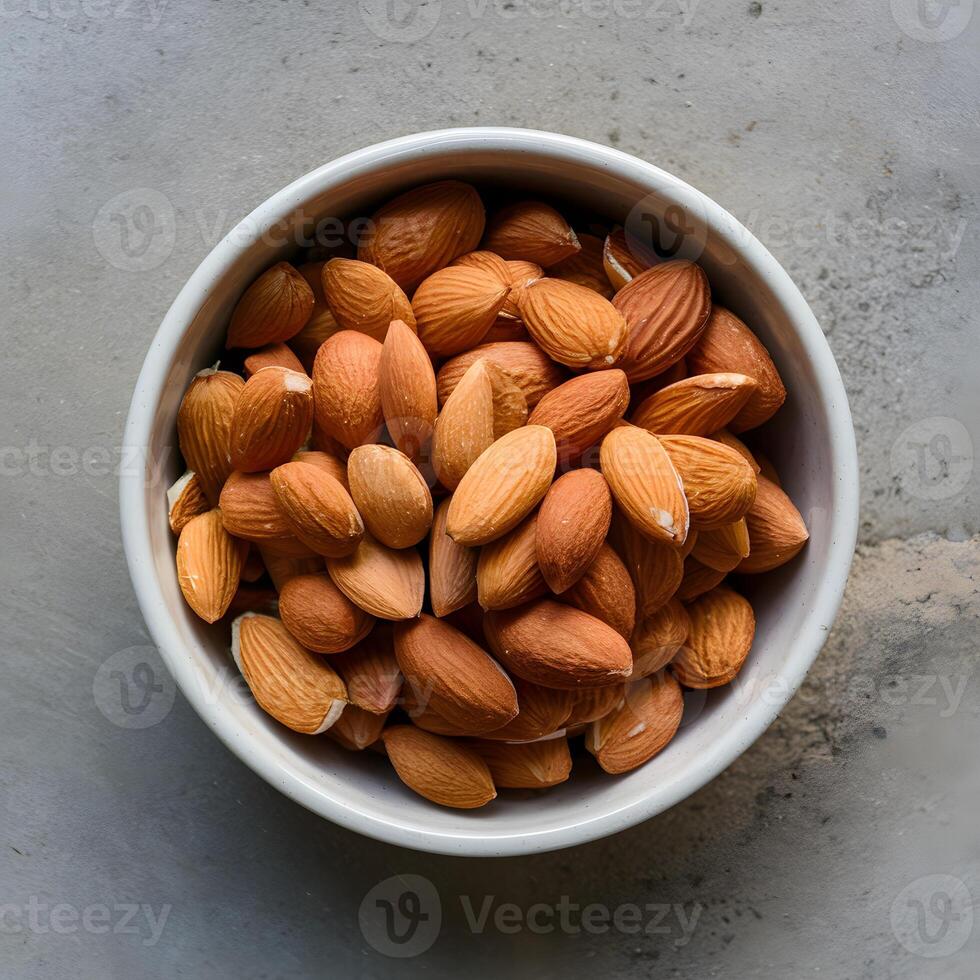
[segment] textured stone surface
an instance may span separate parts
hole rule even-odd
[[[891,917],[942,891],[925,876],[953,875],[980,899],[976,821],[980,796],[977,636],[978,493],[970,446],[980,436],[976,310],[980,304],[975,63],[980,15],[950,40],[930,44],[903,18],[904,0],[852,9],[827,2],[463,2],[406,3],[403,29],[361,14],[385,3],[14,2],[2,8],[0,204],[4,215],[0,408],[5,681],[0,692],[0,975],[23,978],[452,976],[465,964],[490,976],[680,976],[974,977],[980,927],[945,958],[923,957],[967,936],[968,920],[935,921],[903,947]],[[226,751],[167,684],[153,696],[160,723],[138,731],[120,727],[98,710],[106,677],[153,652],[126,653],[149,642],[123,565],[116,510],[117,449],[130,393],[154,328],[191,270],[232,223],[292,178],[349,149],[406,132],[466,124],[507,124],[562,131],[616,145],[685,177],[746,221],[795,277],[827,332],[852,399],[862,458],[863,538],[842,614],[807,684],[770,731],[724,775],[673,811],[608,841],[531,859],[470,862],[399,851],[326,824],[279,795]],[[359,929],[357,909],[370,887],[396,873],[424,875],[441,897],[443,931],[429,951],[399,962],[377,952],[379,931]],[[628,911],[617,928],[567,935],[556,918],[509,934],[492,924],[474,936],[462,897],[479,913],[486,895],[528,911],[533,904],[666,905],[640,914],[652,933],[632,934]],[[150,207],[125,243],[113,221],[120,197]]]

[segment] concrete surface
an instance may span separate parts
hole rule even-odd
[[[948,7],[899,0],[847,6],[823,0],[640,0],[204,3],[178,0],[5,0],[2,6],[2,303],[5,347],[0,388],[3,550],[0,590],[6,633],[0,716],[0,976],[33,979],[515,976],[520,977],[975,977],[980,949],[973,907],[980,893],[977,641],[978,495],[972,449],[978,438],[978,47],[980,19],[971,0]],[[288,180],[349,149],[410,131],[478,123],[555,129],[620,146],[686,177],[750,225],[796,278],[827,332],[852,398],[864,471],[862,538],[843,612],[808,683],[766,736],[719,779],[675,810],[613,839],[531,859],[472,862],[421,855],[370,842],[312,817],[261,782],[211,736],[158,669],[149,678],[129,668],[153,657],[123,564],[117,525],[115,468],[127,400],[152,333],[181,284],[224,230]],[[404,891],[418,896],[389,937],[378,915]],[[147,696],[150,709],[127,714],[125,699]]]

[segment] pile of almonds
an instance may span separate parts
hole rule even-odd
[[[169,492],[180,588],[192,609],[207,623],[230,622],[232,653],[259,706],[298,733],[326,734],[348,749],[384,752],[403,782],[431,801],[462,809],[485,805],[500,788],[542,788],[567,780],[572,764],[569,740],[583,734],[585,747],[609,774],[630,771],[661,751],[681,725],[683,688],[708,689],[731,682],[750,652],[756,626],[751,604],[725,581],[729,573],[764,573],[794,558],[807,540],[807,529],[769,462],[739,438],[774,415],[787,394],[768,352],[736,314],[712,304],[707,276],[695,262],[637,257],[620,228],[578,233],[546,203],[518,200],[487,218],[481,196],[467,183],[444,181],[409,191],[386,204],[371,219],[356,253],[272,266],[247,289],[231,316],[226,343],[242,372],[208,369],[195,376],[178,413],[179,444],[189,470]]]

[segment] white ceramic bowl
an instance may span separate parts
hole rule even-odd
[[[845,392],[828,344],[805,301],[782,267],[732,215],[676,177],[620,151],[561,135],[504,128],[472,128],[416,134],[357,151],[305,175],[267,200],[212,250],[182,289],[154,338],[136,386],[125,434],[125,445],[148,462],[141,472],[127,472],[121,480],[121,518],[126,555],[139,602],[153,638],[184,695],[231,750],[271,784],[313,811],[359,833],[420,850],[467,855],[510,855],[565,847],[613,833],[666,810],[708,782],[758,738],[794,693],[827,636],[842,595],[857,534],[858,491],[855,440]],[[204,626],[182,601],[174,569],[175,542],[168,528],[165,490],[178,474],[175,421],[182,394],[195,372],[219,358],[228,315],[247,284],[270,263],[296,253],[291,234],[266,234],[318,217],[364,215],[379,202],[410,186],[446,177],[518,187],[523,191],[578,201],[615,221],[654,215],[667,235],[680,223],[688,228],[681,254],[696,255],[708,274],[715,297],[739,313],[768,346],[790,392],[787,402],[765,431],[765,446],[811,531],[810,543],[796,561],[765,577],[765,587],[753,596],[758,622],[755,646],[736,684],[705,697],[690,696],[681,731],[661,755],[630,774],[613,778],[586,764],[570,781],[539,795],[506,793],[481,811],[456,811],[433,805],[401,786],[384,759],[373,753],[347,753],[326,739],[293,735],[244,697],[220,627]]]

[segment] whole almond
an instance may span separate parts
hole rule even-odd
[[[630,418],[634,424],[657,434],[682,434],[706,436],[728,424],[750,397],[756,386],[754,380],[742,374],[709,374],[690,377],[663,388],[640,403]]]
[[[603,543],[594,559],[585,572],[571,588],[562,593],[561,599],[604,622],[613,628],[628,641],[633,631],[636,612],[636,596],[628,571],[611,546]]]
[[[209,623],[214,623],[225,614],[238,587],[247,546],[233,538],[225,529],[220,511],[214,509],[190,519],[179,533],[176,561],[179,585],[187,603],[200,618]]]
[[[334,582],[349,599],[365,611],[381,619],[392,620],[408,619],[418,615],[424,598],[425,580],[423,566],[415,549],[390,550],[366,533],[353,554],[340,558],[327,558],[327,569]]]
[[[346,461],[339,454],[317,450],[302,450],[294,455],[292,462],[302,462],[313,466],[330,476],[338,482],[349,492]]]
[[[702,689],[716,687],[730,682],[740,670],[752,646],[755,630],[755,618],[751,606],[747,600],[730,589],[719,587],[698,598],[687,607],[691,625],[687,641],[672,663],[671,669],[682,685],[691,688]]]
[[[279,367],[305,374],[304,366],[291,348],[284,343],[280,342],[266,345],[244,359],[244,372],[247,379],[265,367]]]
[[[536,555],[540,573],[552,592],[559,594],[572,587],[585,573],[599,552],[609,530],[612,508],[609,488],[603,476],[595,470],[581,469],[563,475],[551,486],[543,500],[538,515],[536,542]]]
[[[537,515],[532,514],[509,533],[481,548],[476,572],[479,604],[485,609],[505,609],[520,605],[547,593],[547,586],[539,568],[536,555],[536,533]]]
[[[320,429],[348,449],[373,441],[378,435],[384,422],[380,393],[380,366],[382,346],[378,341],[355,331],[345,330],[327,339],[317,354],[313,370],[313,386],[316,420]]]
[[[511,274],[506,260],[493,252],[485,250],[477,250],[462,255],[453,260],[451,266],[463,266],[484,271],[492,275],[502,284],[509,288],[511,283]]]
[[[487,448],[466,472],[453,495],[447,515],[446,531],[458,543],[469,546],[482,545],[501,537],[518,524],[541,500],[550,486],[556,463],[556,453],[553,433],[546,427],[529,425],[509,432]]]
[[[737,567],[741,561],[749,556],[750,544],[747,523],[744,517],[736,522],[711,530],[703,529],[699,530],[695,544],[691,554],[700,563],[715,570],[727,573]]]
[[[364,445],[353,450],[348,460],[348,476],[351,494],[364,523],[375,538],[387,547],[399,549],[411,547],[423,539],[431,526],[433,514],[432,498],[425,480],[408,456],[396,449],[381,445]]]
[[[632,383],[656,376],[686,355],[696,343],[705,328],[711,307],[710,290],[706,276],[700,266],[685,260],[674,260],[658,264],[638,275],[618,291],[612,303],[624,318],[628,327],[628,344],[621,365]]]
[[[515,675],[512,679],[517,695],[519,710],[517,716],[502,727],[481,735],[483,739],[498,741],[527,742],[545,738],[563,729],[570,714],[577,692],[547,688],[522,679]]]
[[[438,412],[435,375],[429,355],[413,330],[400,320],[393,320],[384,341],[379,367],[380,397],[385,423],[397,448],[416,461],[428,449]]]
[[[197,474],[192,471],[186,471],[167,491],[169,525],[173,534],[178,534],[191,519],[212,509]]]
[[[196,473],[202,489],[211,504],[216,504],[224,483],[233,468],[231,460],[231,428],[237,399],[245,384],[241,377],[230,372],[207,369],[197,374],[186,391],[178,411],[177,424],[179,447],[188,468]]]
[[[375,620],[349,600],[334,584],[325,572],[292,577],[280,590],[279,613],[283,623],[294,637],[307,649],[318,653],[335,654],[350,649],[370,632]]]
[[[447,498],[436,509],[429,540],[429,559],[428,578],[432,610],[437,617],[444,617],[475,601],[477,597],[476,573],[478,554],[476,550],[457,544],[445,532],[446,518],[450,502]]]
[[[234,472],[227,479],[220,496],[220,507],[224,525],[228,532],[242,539],[259,543],[276,542],[295,537],[291,526],[272,487],[268,473],[249,474]]]
[[[370,713],[352,704],[348,704],[338,719],[326,733],[328,737],[350,751],[361,751],[378,742],[386,724],[387,715]]]
[[[675,594],[677,598],[683,602],[690,602],[711,591],[721,584],[725,577],[725,573],[704,565],[691,555],[684,558],[684,572],[682,580]]]
[[[321,556],[294,558],[282,555],[266,546],[256,544],[255,548],[258,552],[276,590],[280,592],[287,582],[298,575],[311,574],[322,571],[324,567],[324,562]]]
[[[690,619],[684,605],[674,597],[656,612],[638,621],[630,641],[633,654],[633,678],[641,678],[656,673],[672,661],[685,642],[690,630]]]
[[[469,349],[478,344],[493,324],[509,293],[509,287],[490,271],[469,266],[451,266],[433,274],[421,283],[413,296],[412,304],[418,327],[418,335],[426,350],[433,356],[448,357]]]
[[[378,341],[383,341],[392,320],[401,320],[413,329],[416,325],[414,312],[407,296],[395,281],[381,269],[367,262],[337,257],[327,262],[323,269],[322,278],[324,294],[330,310],[342,330],[360,332]]]
[[[642,535],[622,513],[615,509],[610,527],[609,542],[618,553],[633,581],[637,599],[637,614],[641,619],[652,614],[662,607],[678,589],[683,577],[683,552],[672,545],[653,541]]]
[[[657,262],[656,254],[642,246],[633,236],[627,236],[623,228],[618,228],[608,235],[603,244],[603,260],[604,270],[609,281],[615,291],[619,291],[629,282]]]
[[[467,726],[449,722],[432,707],[427,691],[422,687],[417,691],[414,684],[409,681],[404,684],[399,702],[402,709],[414,725],[423,730],[432,734],[454,738],[463,738],[472,735]]]
[[[738,565],[738,571],[754,573],[769,571],[789,561],[799,553],[809,537],[804,521],[792,501],[780,487],[760,474],[758,478],[758,490],[753,504],[746,515],[746,521],[750,545],[750,554]]]
[[[232,624],[232,653],[253,695],[261,708],[281,723],[295,731],[305,734],[319,734],[328,729],[339,717],[347,702],[344,684],[325,659],[303,648],[279,620],[269,616],[245,614]]]
[[[394,707],[402,688],[403,678],[394,653],[393,632],[386,624],[379,624],[352,649],[331,659],[331,664],[343,679],[347,687],[350,703],[367,712],[384,716]]]
[[[606,274],[603,262],[603,240],[589,234],[578,234],[581,249],[578,253],[550,267],[547,271],[549,277],[562,279],[590,289],[607,299],[611,299],[614,291]]]
[[[728,310],[715,305],[704,331],[688,357],[691,370],[698,375],[722,372],[737,372],[750,377],[757,383],[748,400],[728,424],[734,433],[740,432],[759,426],[773,416],[785,401],[786,390],[768,351],[744,322]]]
[[[574,700],[571,712],[566,722],[568,728],[589,724],[607,715],[620,705],[625,695],[626,685],[619,683],[604,687],[584,689],[574,692]]]
[[[577,253],[581,247],[575,234],[563,217],[553,208],[539,201],[520,201],[506,207],[495,214],[489,223],[483,247],[509,260],[525,260],[544,267],[554,265]]]
[[[232,314],[227,336],[226,348],[259,348],[271,343],[288,341],[303,328],[312,313],[314,305],[314,293],[304,278],[290,263],[280,262],[264,272],[247,289],[237,304]]]
[[[526,744],[509,744],[504,742],[480,740],[470,745],[487,764],[495,785],[500,788],[540,789],[557,785],[567,780],[571,772],[572,762],[566,738],[555,738]]]

